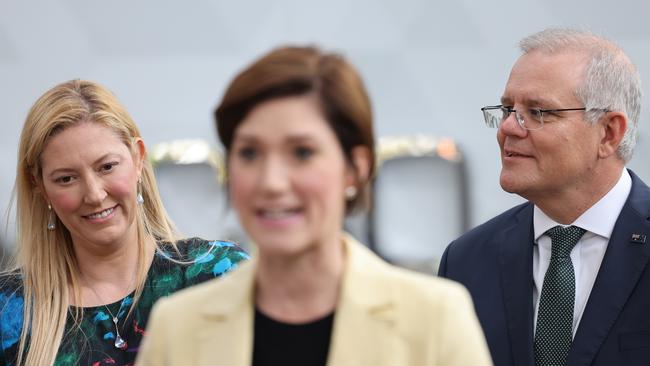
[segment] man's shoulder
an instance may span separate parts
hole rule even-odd
[[[460,247],[470,245],[475,246],[479,243],[488,241],[491,238],[497,233],[516,224],[517,221],[520,220],[520,216],[525,210],[530,210],[530,216],[532,220],[532,211],[533,205],[529,202],[525,202],[525,203],[515,206],[470,230],[461,236],[452,243],[455,247]]]
[[[640,177],[635,174],[632,170],[628,169],[632,182],[632,186],[630,194],[628,201],[630,198],[639,200],[650,200],[650,188]]]
[[[439,274],[466,284],[468,279],[464,277],[469,273],[473,277],[479,276],[481,282],[494,271],[494,267],[497,263],[502,243],[513,240],[517,241],[522,239],[511,237],[522,230],[511,230],[519,225],[529,225],[532,229],[532,203],[526,202],[508,210],[469,231],[451,243],[447,248],[441,260]]]

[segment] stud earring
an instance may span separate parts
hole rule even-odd
[[[52,209],[51,204],[48,204],[48,218],[47,229],[50,231],[54,231],[56,228],[56,221],[55,214]]]
[[[142,184],[141,178],[139,178],[137,188],[137,194],[136,198],[137,204],[142,205],[144,202],[144,200],[141,189],[141,182]]]
[[[347,186],[344,191],[346,200],[350,201],[351,200],[352,200],[356,197],[357,193],[357,189],[355,186],[351,185],[352,186]]]

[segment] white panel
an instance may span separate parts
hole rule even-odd
[[[229,209],[224,189],[218,184],[215,172],[209,164],[162,164],[156,167],[156,177],[162,200],[170,216],[184,236],[198,236],[207,239],[222,239],[231,240],[241,243],[248,242],[233,211]]]
[[[450,241],[462,233],[464,228],[463,194],[464,190],[462,179],[461,165],[431,156],[433,157],[408,157],[398,158],[384,162],[376,179],[373,218],[374,245],[378,252],[386,258],[399,264],[428,263],[435,269],[443,252]]]

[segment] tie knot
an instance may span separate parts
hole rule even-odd
[[[564,258],[569,256],[571,251],[586,231],[584,229],[574,226],[563,227],[558,225],[548,230],[545,234],[551,238],[552,242],[552,251],[551,256],[557,258]]]

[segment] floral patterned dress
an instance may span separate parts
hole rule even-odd
[[[136,307],[129,313],[134,293],[130,294],[121,300],[105,306],[89,307],[83,308],[83,317],[79,326],[75,325],[73,317],[69,315],[67,321],[62,342],[55,361],[55,365],[86,365],[90,366],[111,365],[133,365],[143,336],[144,336],[148,317],[154,303],[160,298],[179,290],[217,277],[235,268],[239,262],[250,258],[240,247],[230,242],[218,241],[208,241],[197,238],[193,238],[177,242],[180,254],[167,245],[162,252],[157,252],[147,275],[145,286]],[[2,352],[0,359],[0,365],[12,365],[16,364],[23,319],[23,301],[20,275],[10,275],[0,279],[0,337]],[[120,336],[125,342],[121,348],[116,347],[116,329],[111,315],[117,316]],[[188,263],[182,264],[169,259],[181,260]],[[71,307],[69,313],[74,313],[77,309]]]

